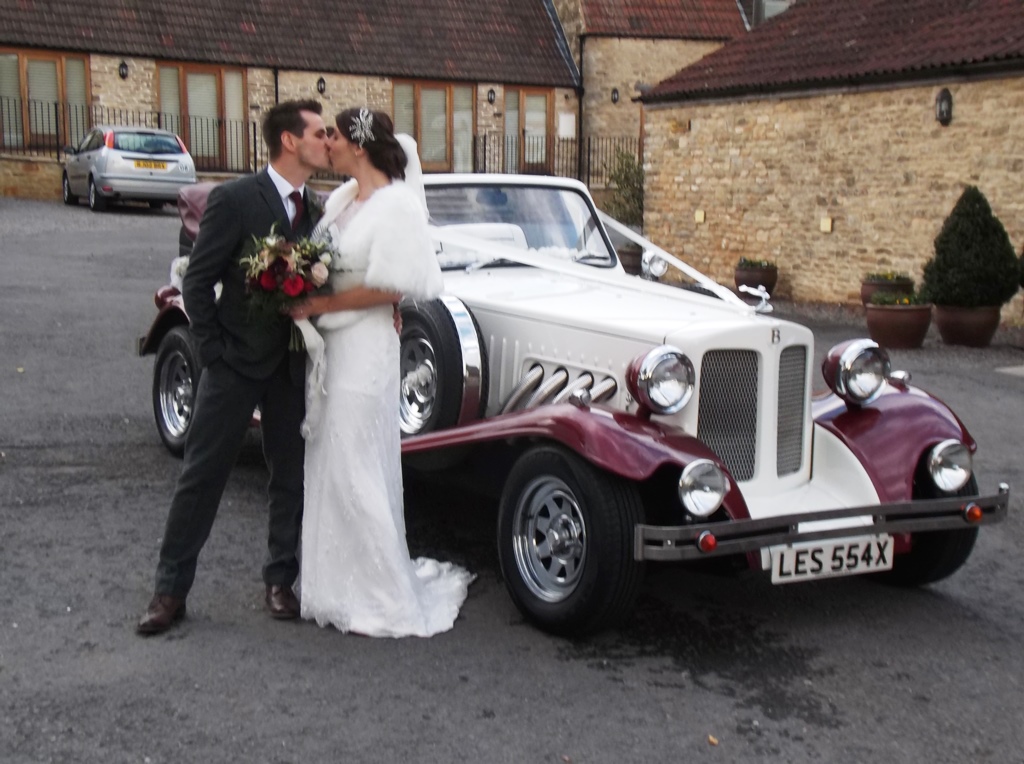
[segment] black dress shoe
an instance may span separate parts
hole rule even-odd
[[[266,590],[266,604],[272,618],[280,620],[289,620],[298,618],[300,614],[300,606],[298,600],[290,586],[278,585],[267,585]]]
[[[168,595],[158,595],[153,596],[146,612],[136,627],[136,632],[141,635],[148,636],[163,633],[185,617],[186,612],[185,599]]]

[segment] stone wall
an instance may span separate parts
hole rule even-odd
[[[158,79],[156,63],[153,59],[112,56],[93,54],[89,57],[92,105],[114,109],[121,109],[133,114],[140,112],[146,113],[158,110]],[[118,66],[123,59],[128,67],[128,76],[123,81],[118,74]]]
[[[640,95],[644,88],[653,86],[720,47],[722,43],[694,41],[588,37],[583,46],[584,108],[584,135],[609,136],[639,136],[642,106],[632,100]],[[618,103],[611,102],[612,89],[619,89]]]
[[[61,199],[61,191],[62,165],[54,159],[34,158],[0,155],[0,196],[43,200],[47,201]]]
[[[648,108],[645,115],[646,141],[645,236],[683,257],[722,283],[731,284],[733,267],[740,256],[777,260],[779,267],[778,296],[801,301],[856,303],[862,274],[889,269],[909,272],[920,285],[923,264],[933,255],[933,239],[967,183],[979,187],[1006,228],[1018,254],[1024,244],[1024,195],[1021,184],[1024,160],[1024,77],[807,97]],[[935,96],[945,86],[953,95],[953,122],[945,128],[934,119]],[[1021,321],[1021,295],[1003,313],[1005,319]]]

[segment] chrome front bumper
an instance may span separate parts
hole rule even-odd
[[[637,560],[662,561],[691,561],[757,551],[767,547],[799,542],[848,537],[866,532],[897,534],[961,529],[1003,521],[1008,510],[1010,490],[1007,484],[1001,483],[997,494],[991,496],[942,498],[838,509],[760,519],[745,519],[680,526],[636,525],[634,537],[634,555]],[[842,527],[800,532],[799,525],[821,521],[870,517],[874,524],[858,527]],[[713,551],[704,552],[697,544],[703,533],[712,533],[717,543]],[[968,520],[968,511],[975,506],[982,512],[977,520]]]

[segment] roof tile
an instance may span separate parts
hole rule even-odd
[[[746,29],[736,0],[581,0],[585,34],[605,36],[719,40],[726,40],[745,34]]]

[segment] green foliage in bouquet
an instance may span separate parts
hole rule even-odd
[[[1006,302],[1016,293],[1020,283],[1020,266],[1005,229],[993,212],[983,193],[976,186],[968,186],[946,219],[934,243],[935,255],[924,267],[922,292],[925,299],[938,305],[964,307],[1000,306]]]

